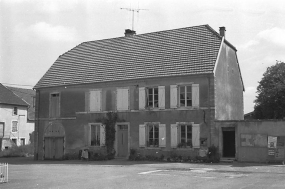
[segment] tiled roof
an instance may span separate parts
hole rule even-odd
[[[15,94],[10,90],[4,86],[0,83],[0,104],[18,105],[21,106],[28,106],[28,104]]]
[[[35,91],[31,89],[29,89],[19,88],[6,86],[6,88],[7,88],[13,92],[15,94],[22,99],[28,104],[29,104],[28,113],[28,119],[31,120],[35,120],[35,107],[33,105],[34,99],[33,99],[35,96]]]
[[[114,38],[94,41],[84,42],[60,56],[36,85],[35,88],[98,82],[156,77],[165,76],[170,76],[207,73],[213,73],[214,66],[222,39],[220,35],[207,25],[196,26],[150,33],[125,37]]]

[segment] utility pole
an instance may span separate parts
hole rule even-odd
[[[125,8],[119,8],[122,9],[129,11],[132,11],[132,29],[134,32],[134,12],[140,13],[138,12],[141,10],[149,10],[147,9],[139,9]]]

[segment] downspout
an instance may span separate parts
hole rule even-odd
[[[208,75],[207,79],[208,77],[208,109],[210,117],[211,117],[211,113],[210,102],[210,78]],[[211,146],[211,137],[212,133],[211,122],[210,124],[210,134],[209,138],[210,136],[209,140],[210,142],[209,141],[209,146]],[[204,120],[205,118],[205,113],[204,115]],[[205,120],[205,123],[207,126],[206,122]]]
[[[38,143],[39,139],[38,131],[39,133],[39,107],[40,99],[40,95],[39,91],[36,90],[36,114],[37,114],[36,118],[37,124],[35,124],[35,136],[33,137],[36,137],[36,142],[34,139],[35,145],[34,143],[35,151],[35,155],[34,160],[38,160],[38,154],[39,150],[38,145],[39,147]]]

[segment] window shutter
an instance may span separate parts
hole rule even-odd
[[[173,108],[177,108],[177,85],[170,85],[170,99],[171,97],[170,102],[170,107]]]
[[[90,111],[90,95],[89,91],[87,92],[85,92],[85,111],[88,112]]]
[[[158,96],[159,104],[159,109],[165,109],[165,86],[159,86],[158,89],[159,90],[158,92],[159,98]]]
[[[164,124],[159,124],[159,147],[166,147],[166,125]]]
[[[145,131],[146,126],[144,125],[139,125],[139,147],[145,147],[146,145],[146,138],[145,140],[146,129]]]
[[[171,147],[173,148],[177,148],[177,124],[171,124]]]
[[[105,141],[106,135],[105,137],[106,133],[105,130],[105,125],[100,125],[100,146],[105,146]]]
[[[90,111],[101,111],[101,98],[102,94],[101,96],[102,91],[100,90],[93,90],[95,91],[90,91]]]
[[[128,110],[129,108],[129,89],[124,89],[120,88],[122,89],[117,89],[117,110]]]
[[[199,84],[192,84],[192,106],[198,108],[199,106]]]
[[[198,124],[193,124],[192,127],[192,140],[193,148],[200,148],[200,125]]]
[[[145,91],[145,87],[140,87],[139,90],[139,109],[141,110],[145,109],[145,107],[146,101],[145,103],[146,98],[145,95],[146,97]]]

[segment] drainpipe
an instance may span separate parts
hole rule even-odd
[[[210,99],[210,78],[208,75],[207,79],[208,77],[208,110],[211,117]],[[209,141],[209,146],[211,146],[211,142],[212,128],[211,121],[210,123],[210,134],[209,138],[210,136]]]

